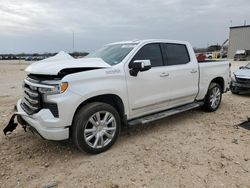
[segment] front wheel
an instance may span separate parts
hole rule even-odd
[[[221,102],[222,96],[222,90],[221,86],[217,83],[211,83],[209,87],[208,91],[205,98],[204,109],[209,112],[211,112],[216,111],[219,107]]]
[[[80,150],[93,154],[97,154],[105,151],[109,149],[113,145],[117,138],[120,131],[121,126],[121,122],[120,117],[118,113],[114,107],[108,104],[104,103],[97,102],[93,102],[84,106],[79,110],[75,116],[72,127],[72,138],[75,144]]]

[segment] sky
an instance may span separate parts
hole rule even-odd
[[[245,20],[250,26],[250,0],[145,0],[43,0],[0,0],[0,53],[30,53],[57,52],[63,50],[67,52],[78,51],[85,51],[90,52],[108,43],[119,41],[138,39],[169,39],[189,41],[195,47],[206,47],[213,44],[222,44],[229,36],[229,27],[234,26],[243,25]],[[74,34],[74,46],[73,43],[73,32]]]

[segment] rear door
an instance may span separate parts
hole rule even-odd
[[[193,102],[198,92],[198,86],[199,74],[198,65],[197,61],[191,60],[187,46],[185,44],[165,43],[161,45],[163,45],[163,51],[166,63],[167,63],[167,72],[169,73],[168,80],[168,90],[170,97],[169,103],[168,105],[172,107],[181,105]]]

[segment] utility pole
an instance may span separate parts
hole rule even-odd
[[[72,33],[72,54],[75,50],[75,34],[73,30]]]
[[[244,26],[246,26],[246,20],[244,20]]]

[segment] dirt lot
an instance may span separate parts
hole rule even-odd
[[[69,142],[52,142],[44,140],[24,131],[19,127],[13,134],[6,137],[0,131],[0,187],[50,187],[54,186],[63,187],[114,187],[187,187],[250,187],[250,131],[235,126],[250,116],[250,95],[233,95],[229,92],[223,96],[221,108],[216,113],[205,113],[198,109],[178,115],[150,124],[131,128],[123,132],[115,145],[107,152],[97,155],[89,155],[85,153],[81,153]],[[12,113],[14,104],[22,94],[21,84],[25,74],[23,70],[28,64],[23,64],[0,62],[0,129],[3,129]],[[232,68],[236,69],[241,63],[234,63]]]

